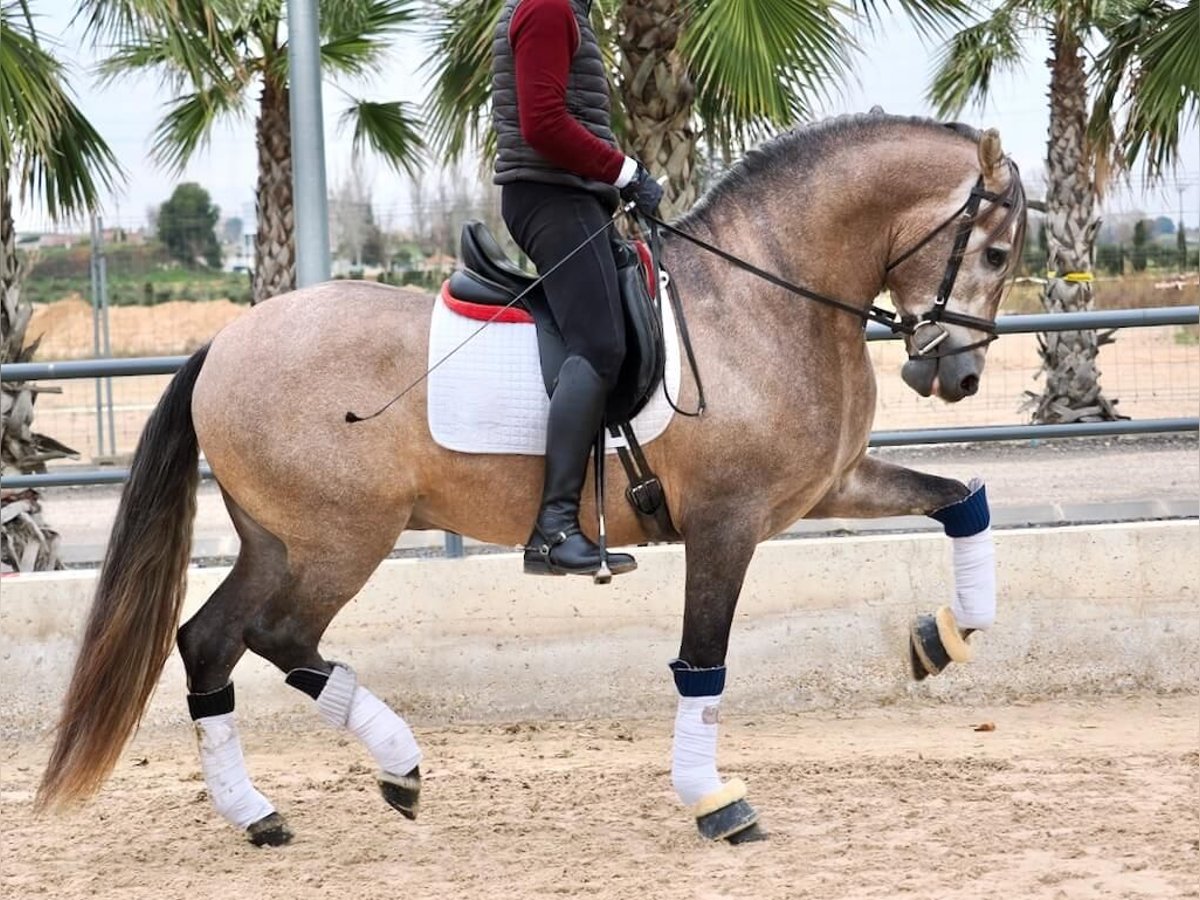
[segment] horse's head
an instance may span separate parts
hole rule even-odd
[[[977,144],[978,167],[965,174],[949,167],[956,183],[949,190],[936,192],[930,202],[918,204],[908,215],[921,221],[906,222],[901,232],[924,235],[908,247],[898,246],[888,267],[886,283],[902,321],[913,330],[905,337],[909,360],[902,369],[903,380],[922,396],[934,395],[952,403],[977,392],[992,327],[1007,282],[1021,255],[1026,223],[1025,198],[1017,167],[1002,151],[998,132],[988,129]]]

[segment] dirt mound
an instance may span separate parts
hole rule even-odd
[[[109,332],[113,356],[122,357],[188,354],[212,338],[218,331],[248,308],[225,300],[203,302],[173,301],[150,307],[130,306],[114,307],[109,310]],[[40,361],[89,358],[94,357],[94,317],[91,305],[78,295],[46,305],[36,305],[29,333],[34,336],[42,335],[42,342],[36,358]]]

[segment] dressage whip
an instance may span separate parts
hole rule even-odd
[[[612,225],[620,215],[629,211],[635,206],[632,202],[620,206],[605,223],[586,238],[575,248],[538,277],[528,286],[504,305],[498,308],[495,313],[464,339],[384,405],[369,415],[361,416],[350,410],[345,413],[345,422],[352,424],[370,420],[380,415],[424,381],[438,368],[501,316],[506,311],[514,306],[562,265],[583,249]]]

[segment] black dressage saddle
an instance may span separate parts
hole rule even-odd
[[[464,267],[451,274],[447,287],[450,294],[459,300],[490,306],[504,306],[523,294],[515,305],[527,311],[535,321],[541,369],[548,394],[552,393],[557,374],[566,356],[566,348],[541,286],[531,287],[536,279],[517,266],[504,252],[484,223],[472,220],[463,225],[461,236],[461,256]],[[616,263],[624,313],[627,348],[617,383],[607,400],[606,421],[611,427],[627,423],[644,407],[663,378],[665,363],[665,352],[661,313],[657,300],[651,297],[646,269],[635,243],[615,238],[611,244]]]

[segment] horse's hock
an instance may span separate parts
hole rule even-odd
[[[939,534],[770,541],[759,547],[742,595],[730,653],[727,708],[741,713],[888,703],[914,698],[996,701],[1082,693],[1194,690],[1200,678],[1200,620],[1197,616],[1197,523],[1186,521],[997,531],[999,618],[992,630],[974,637],[976,660],[916,685],[910,679],[906,643],[911,616],[948,600],[948,542]],[[604,588],[583,579],[532,579],[522,575],[518,556],[495,554],[456,560],[388,560],[331,627],[322,646],[329,658],[346,661],[416,723],[544,717],[661,717],[675,700],[666,664],[677,650],[684,570],[681,546],[641,548],[641,569]],[[7,733],[42,729],[56,718],[91,597],[94,572],[68,572],[6,578],[0,608],[0,657],[9,693],[0,722]],[[284,688],[281,674],[248,654],[234,672],[243,722],[264,714],[311,715],[303,697]],[[179,656],[173,653],[147,714],[149,722],[183,721],[185,685]],[[185,617],[216,587],[225,569],[192,568]]]

